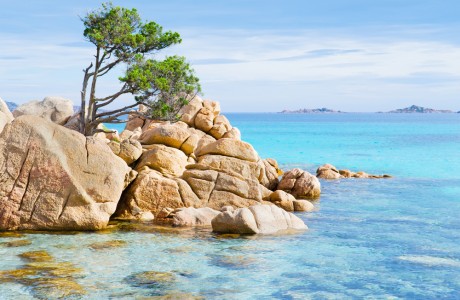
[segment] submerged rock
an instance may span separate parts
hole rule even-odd
[[[60,230],[90,230],[104,228],[115,210],[122,191],[129,182],[131,169],[104,144],[41,118],[33,116],[22,116],[17,118],[3,130],[0,136],[0,203],[0,229],[7,230],[29,229]]]
[[[43,250],[37,250],[39,251],[35,251],[25,252],[19,255],[22,258],[27,261],[38,262],[49,262],[54,260],[53,258],[47,251]]]
[[[111,241],[99,242],[90,244],[89,247],[94,250],[102,250],[106,249],[123,247],[127,245],[127,242],[122,240],[109,240]]]
[[[83,287],[76,282],[76,278],[80,276],[82,270],[71,263],[65,262],[55,262],[52,256],[45,251],[41,250],[37,251],[26,252],[18,255],[27,262],[20,269],[0,271],[0,283],[5,282],[19,283],[30,289],[34,298],[43,299],[59,299],[73,297],[80,297],[86,293]]]
[[[231,269],[248,269],[252,268],[259,263],[255,258],[247,256],[248,255],[238,255],[232,254],[234,255],[216,255],[212,257],[212,263],[217,266],[226,268]]]
[[[0,238],[8,238],[12,237],[13,238],[18,237],[22,237],[25,235],[23,234],[18,232],[8,231],[0,231]]]
[[[215,217],[212,221],[212,227],[214,232],[225,233],[258,234],[272,234],[289,229],[300,230],[304,230],[308,228],[301,219],[290,213],[274,205],[257,205],[247,208],[242,208],[234,210],[226,210]]]
[[[32,244],[30,240],[22,239],[24,240],[17,240],[6,242],[2,242],[1,241],[0,246],[9,247],[20,247],[27,246]]]
[[[148,297],[147,299],[152,300],[202,300],[206,299],[206,298],[202,296],[198,296],[190,293],[183,293],[179,291],[177,292],[168,292],[164,295]]]
[[[34,296],[39,299],[63,299],[75,297],[79,298],[86,293],[85,289],[77,282],[66,277],[60,278],[52,278],[40,277],[32,282],[30,285],[32,287]]]
[[[151,271],[146,271],[144,272],[135,273],[125,278],[126,282],[135,287],[154,288],[163,288],[171,284],[177,280],[175,274],[167,272]]]

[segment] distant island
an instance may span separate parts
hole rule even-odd
[[[279,113],[288,114],[300,114],[319,113],[343,113],[340,111],[336,111],[331,109],[325,108],[318,108],[314,109],[301,109],[290,111],[292,110],[284,110]]]
[[[412,105],[412,106],[400,109],[393,110],[388,112],[389,113],[453,113],[453,111],[449,110],[438,110],[430,108],[427,108],[415,105]]]

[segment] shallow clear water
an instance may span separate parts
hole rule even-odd
[[[182,230],[178,232],[156,228],[122,229],[97,233],[85,233],[61,235],[43,234],[26,234],[22,237],[0,237],[0,243],[28,238],[33,244],[20,247],[0,247],[0,270],[8,270],[20,267],[25,263],[17,255],[26,251],[45,249],[59,261],[71,262],[84,270],[75,280],[88,292],[83,298],[94,299],[102,298],[121,299],[177,293],[186,293],[211,299],[349,299],[359,298],[460,299],[460,130],[460,114],[420,115],[356,114],[302,115],[260,114],[226,114],[230,121],[242,131],[243,139],[253,144],[262,157],[275,157],[285,169],[299,166],[312,172],[322,163],[332,163],[338,167],[380,174],[387,173],[396,177],[383,180],[350,179],[335,181],[322,181],[322,196],[316,204],[317,212],[298,214],[311,229],[303,233],[283,236],[217,236],[206,230]],[[37,293],[32,287],[17,283],[0,283],[0,299],[31,299]],[[162,285],[133,283],[128,276],[143,271],[171,272],[173,279]],[[95,250],[90,247],[91,243],[121,239],[128,243],[120,247]]]

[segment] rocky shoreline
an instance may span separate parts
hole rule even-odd
[[[319,198],[322,187],[318,179],[363,178],[385,178],[389,175],[378,176],[337,169],[330,165],[321,166],[315,176],[303,170],[295,169],[282,173],[275,159],[262,159],[251,145],[241,140],[241,134],[220,111],[220,103],[196,97],[181,110],[181,120],[175,123],[155,121],[131,115],[122,133],[98,133],[88,138],[75,131],[79,115],[73,113],[72,101],[56,97],[47,97],[42,102],[35,101],[18,107],[12,114],[4,102],[0,101],[0,230],[98,230],[106,228],[110,220],[126,220],[178,226],[209,226],[218,233],[269,234],[285,230],[304,230],[308,228],[292,211],[314,211],[314,204],[310,201]]]

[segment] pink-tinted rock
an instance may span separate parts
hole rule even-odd
[[[104,228],[115,210],[121,194],[126,185],[133,179],[134,175],[124,161],[113,154],[108,146],[91,138],[87,138],[77,132],[35,116],[20,116],[5,128],[0,137],[0,207],[0,229],[7,230],[29,229],[72,230],[91,230]]]

